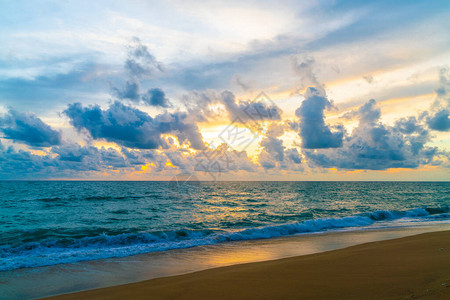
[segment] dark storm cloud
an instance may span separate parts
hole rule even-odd
[[[166,142],[161,138],[161,134],[170,133],[176,135],[181,143],[189,141],[192,147],[200,150],[203,146],[202,138],[195,123],[189,121],[186,113],[179,112],[162,114],[153,118],[146,113],[137,109],[123,104],[119,102],[115,102],[106,110],[102,110],[98,105],[85,107],[78,103],[71,104],[64,112],[69,118],[72,125],[79,131],[87,131],[93,139],[104,139],[130,148],[147,149],[155,149],[167,146]]]
[[[53,129],[36,116],[33,114],[26,114],[18,112],[10,108],[9,112],[2,117],[0,117],[0,131],[4,134],[3,138],[12,140],[16,142],[20,142],[35,147],[48,147],[53,145],[57,145],[61,143],[61,133]]]
[[[327,167],[336,167],[344,169],[360,169],[383,170],[390,168],[416,168],[422,165],[430,163],[438,153],[437,148],[433,147],[426,147],[425,143],[429,141],[428,131],[413,117],[404,118],[396,122],[393,127],[382,124],[379,120],[380,116],[379,110],[375,106],[375,101],[371,100],[358,109],[359,125],[353,131],[350,136],[346,137],[341,148],[331,149],[325,149],[313,151],[305,150],[304,152],[310,163],[316,166]]]
[[[326,125],[324,119],[324,109],[333,107],[332,106],[331,102],[316,88],[309,87],[307,91],[305,100],[302,103],[300,107],[296,110],[296,114],[300,119],[300,131],[299,135],[301,136],[303,148],[308,149],[331,148],[341,147],[343,138],[345,132],[342,126],[331,127]],[[331,129],[335,129],[332,133]]]
[[[154,89],[149,89],[146,94],[142,97],[143,102],[149,105],[154,106],[158,106],[168,108],[166,107],[171,107],[171,103],[170,102],[167,98],[163,90],[159,88],[152,88]]]

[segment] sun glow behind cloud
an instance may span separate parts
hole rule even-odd
[[[206,2],[174,1],[164,2],[134,1],[125,6],[120,2],[95,2],[89,10],[85,2],[60,4],[43,1],[40,5],[28,3],[23,10],[20,4],[3,3],[1,11],[0,48],[0,99],[3,161],[36,171],[39,176],[56,178],[99,177],[134,179],[168,179],[180,172],[195,172],[208,181],[220,173],[221,179],[336,179],[338,175],[350,179],[378,179],[396,172],[405,178],[421,178],[419,171],[425,172],[428,179],[447,179],[449,139],[445,121],[440,119],[432,129],[431,120],[436,116],[445,116],[449,87],[445,86],[446,75],[441,74],[450,64],[449,12],[443,1],[441,7],[425,7],[421,4],[373,3],[364,4],[321,1],[304,3],[292,2]],[[358,139],[368,148],[377,147],[379,156],[361,149],[359,155],[368,155],[379,160],[384,170],[373,170],[377,164],[339,164],[339,155],[352,152],[349,143]],[[238,155],[224,172],[198,172],[203,151],[213,151],[215,155]],[[364,115],[362,108],[374,98],[381,116],[363,124],[368,131],[385,130],[385,135],[372,136],[385,139],[386,145],[370,140],[359,126]],[[297,111],[304,105],[309,86],[325,92],[324,108],[310,106],[321,111],[313,116]],[[342,144],[314,142],[318,149],[309,149],[304,145],[311,137],[305,133],[302,119],[309,120],[321,119],[313,126],[320,138],[333,138],[342,133]],[[259,107],[269,111],[273,103],[278,112],[256,125],[241,112],[247,107]],[[240,138],[253,141],[247,146],[235,140],[226,147],[222,145],[227,129],[242,131]],[[400,118],[410,118],[411,133],[395,126]],[[256,98],[262,90],[269,96],[272,104],[263,106]],[[22,177],[22,173],[13,171],[5,164],[3,177]],[[395,143],[409,145],[407,151]],[[238,115],[245,119],[233,124]]]

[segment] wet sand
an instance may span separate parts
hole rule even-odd
[[[391,240],[369,243],[321,253],[269,261],[236,265],[206,270],[183,275],[159,278],[135,283],[57,296],[49,299],[203,299],[415,299],[450,299],[450,231],[442,231]]]

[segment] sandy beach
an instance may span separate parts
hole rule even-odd
[[[327,299],[450,299],[450,1],[359,1],[337,0],[292,1],[168,0],[97,1],[81,0],[0,1],[0,211],[0,300],[65,299]]]
[[[450,230],[423,234],[398,239],[369,243],[332,251],[277,260],[237,265],[207,270],[183,275],[159,278],[141,282],[57,296],[48,299],[221,299],[412,299],[450,299]]]

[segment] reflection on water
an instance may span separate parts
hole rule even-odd
[[[389,222],[388,226],[392,227],[405,220],[415,227],[417,222],[446,223],[450,220],[450,183],[440,182],[221,182],[199,182],[195,185],[191,184],[174,185],[170,182],[0,182],[0,233],[0,271],[37,267],[99,259],[123,257],[145,253],[225,243],[232,241],[279,237],[297,234],[372,225],[376,228],[382,222]]]

